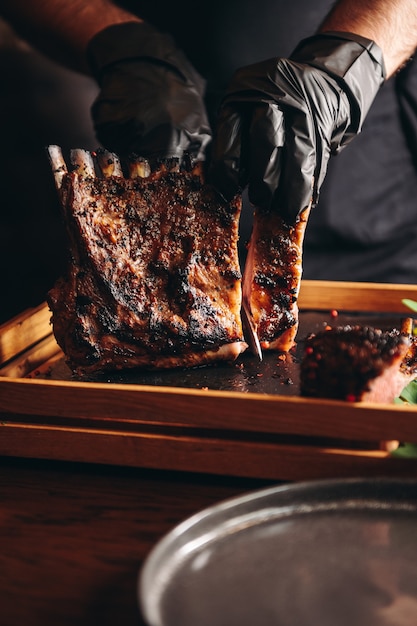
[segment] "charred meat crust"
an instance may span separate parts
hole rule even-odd
[[[248,249],[248,253],[243,280],[243,297],[248,304],[263,348],[287,351],[293,346],[298,327],[298,306],[297,302],[302,273],[302,246],[310,209],[306,209],[299,217],[295,225],[288,225],[278,214],[256,210],[254,214],[254,226]]]
[[[365,399],[378,379],[382,379],[390,370],[389,377],[397,378],[402,371],[405,375],[415,376],[416,369],[415,352],[415,340],[396,329],[385,331],[369,327],[353,326],[342,326],[328,329],[310,336],[306,339],[304,355],[300,367],[300,387],[301,395],[309,397],[341,399],[351,401],[359,401]],[[399,389],[407,382],[399,380]],[[384,384],[390,384],[389,378],[385,378]]]
[[[298,261],[298,252],[294,246],[292,234],[294,231],[294,227],[288,227],[282,222],[279,237],[265,227],[262,235],[257,241],[257,256],[259,261],[253,279],[255,291],[268,293],[269,301],[268,309],[263,309],[259,321],[259,334],[262,341],[273,341],[279,333],[297,324],[297,317],[294,313],[293,306],[297,300],[298,292],[293,270]]]
[[[228,356],[222,346],[231,344],[229,358],[233,359],[245,349],[240,318],[240,272],[237,254],[238,221],[240,213],[240,198],[225,205],[194,170],[172,171],[163,166],[145,178],[126,178],[108,175],[104,178],[69,171],[60,178],[60,191],[69,244],[70,256],[67,275],[58,281],[48,294],[55,336],[73,370],[82,373],[131,367],[172,367],[200,364]]]

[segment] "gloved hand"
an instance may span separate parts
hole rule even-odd
[[[260,209],[277,211],[289,223],[294,223],[302,210],[317,203],[320,188],[325,176],[330,154],[339,152],[361,129],[362,123],[385,76],[382,52],[374,42],[348,33],[325,33],[302,41],[289,59],[275,58],[238,70],[233,78],[220,108],[216,138],[212,148],[211,181],[225,199],[229,200],[240,190],[248,186],[249,200]]]
[[[203,160],[205,149],[211,138],[211,132],[203,100],[205,82],[191,65],[169,36],[162,34],[146,23],[129,22],[104,29],[92,38],[87,49],[87,59],[101,89],[92,109],[92,116],[97,137],[104,147],[120,154],[133,153],[148,158],[182,157],[185,151],[198,160]]]

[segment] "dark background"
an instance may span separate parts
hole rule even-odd
[[[44,300],[47,292],[64,268],[66,249],[58,199],[46,150],[48,144],[57,143],[65,149],[80,147],[91,149],[97,148],[89,112],[97,91],[95,83],[90,79],[62,68],[30,48],[16,37],[8,25],[0,21],[0,126],[1,130],[0,177],[0,324],[26,308],[37,305]]]

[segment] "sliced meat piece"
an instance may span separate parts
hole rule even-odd
[[[256,329],[262,348],[286,352],[294,346],[298,327],[298,308],[297,301],[302,277],[302,249],[305,231],[310,209],[306,209],[299,217],[297,222],[293,227],[286,224],[278,214],[255,210],[253,228],[248,247],[248,252],[243,276],[242,297]]]
[[[416,357],[417,341],[410,333],[410,320],[406,319],[400,330],[395,329],[386,331],[368,327],[354,326],[335,327],[310,336],[306,339],[304,355],[300,367],[300,395],[311,397],[339,399],[349,401],[366,401],[380,403],[392,403],[408,382],[417,377],[417,361]]]
[[[240,315],[241,299],[241,278],[237,251],[238,227],[241,206],[238,197],[228,205],[221,203],[212,189],[202,181],[201,167],[172,160],[164,162],[153,173],[145,160],[132,160],[122,168],[117,156],[104,151],[94,154],[81,150],[72,150],[71,157],[74,171],[68,172],[59,146],[50,146],[49,153],[61,199],[69,243],[70,257],[67,275],[59,280],[48,295],[54,333],[72,369],[79,375],[111,370],[137,367],[152,368],[168,368],[200,365],[220,360],[234,360],[247,346],[243,339]],[[123,177],[123,169],[128,171],[129,178]]]

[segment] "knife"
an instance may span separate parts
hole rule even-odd
[[[247,342],[252,353],[262,362],[262,352],[258,336],[256,330],[255,325],[252,318],[249,306],[243,298],[241,315],[242,319],[242,323],[245,339]]]

